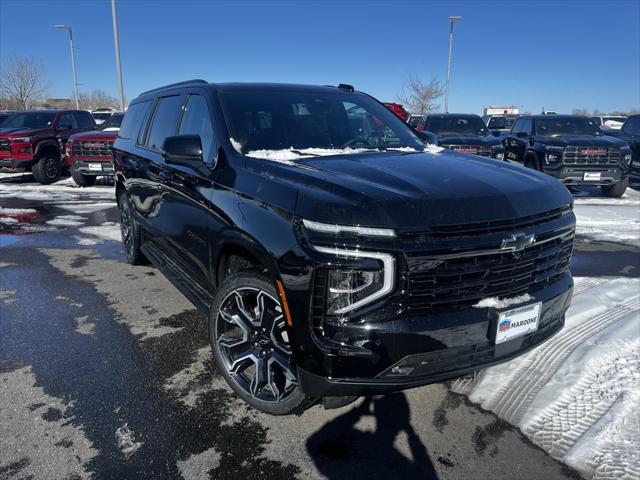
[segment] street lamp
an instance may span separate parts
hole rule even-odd
[[[72,28],[68,25],[58,24],[53,26],[56,28],[65,29],[69,31],[70,41],[71,56],[73,79],[74,91],[74,95],[75,99],[76,109],[79,109],[79,105],[77,85],[77,81],[75,65],[75,54],[73,45],[73,41]]]
[[[462,18],[461,16],[449,16],[450,24],[449,44],[448,55],[448,59],[447,78],[445,90],[445,113],[448,113],[448,99],[449,93],[450,75],[451,67],[452,47],[452,43],[454,27],[454,23]]]
[[[114,37],[116,59],[116,63],[119,86],[119,92],[120,108],[123,113],[125,110],[125,105],[123,89],[122,73],[121,69],[120,52],[119,42],[118,25],[116,9],[116,4],[115,0],[112,0],[111,4],[112,8],[112,14]]]

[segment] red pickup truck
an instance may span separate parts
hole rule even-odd
[[[96,130],[72,135],[67,142],[65,152],[65,159],[75,183],[81,186],[89,186],[94,184],[98,176],[114,176],[112,147],[117,135],[124,113],[114,113]]]

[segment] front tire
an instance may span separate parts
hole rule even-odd
[[[141,228],[137,223],[133,215],[133,211],[128,198],[126,192],[122,192],[118,198],[118,203],[120,211],[120,227],[123,244],[128,263],[132,265],[139,265],[147,263],[147,259],[141,251],[142,239],[142,232]]]
[[[605,186],[601,186],[601,190],[603,194],[608,197],[615,198],[620,198],[625,192],[628,186],[629,182],[629,176],[625,176],[621,181],[616,183],[612,185]]]
[[[85,187],[94,185],[97,177],[92,175],[85,175],[76,171],[72,169],[71,174],[74,181],[78,186]]]
[[[299,414],[313,402],[303,394],[297,381],[297,372],[293,360],[282,309],[272,281],[264,274],[251,271],[235,273],[225,279],[216,292],[209,315],[209,339],[219,368],[228,384],[246,403],[263,412],[274,415]]]
[[[61,171],[60,159],[51,154],[47,154],[38,159],[38,160],[32,167],[32,173],[36,181],[42,184],[48,185],[56,181],[60,177]]]

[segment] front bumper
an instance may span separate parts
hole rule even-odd
[[[620,167],[612,166],[597,166],[564,166],[554,169],[548,168],[544,168],[544,172],[555,177],[559,180],[568,185],[609,185],[620,182],[629,172]],[[585,179],[585,173],[595,173],[600,175],[599,179],[595,180]]]
[[[499,312],[492,308],[474,308],[431,315],[406,315],[368,326],[365,331],[370,345],[376,345],[374,356],[327,356],[325,366],[332,374],[324,377],[298,367],[299,382],[306,395],[318,397],[372,394],[405,389],[460,376],[489,366],[507,361],[542,343],[562,329],[564,322],[564,315],[570,304],[573,288],[573,281],[570,274],[566,273],[557,282],[533,294],[534,299],[527,303],[543,302],[537,331],[498,345],[493,342]],[[353,335],[366,335],[355,326]]]
[[[72,163],[72,170],[83,175],[90,176],[113,176],[115,173],[113,160],[95,159],[80,160],[74,159]]]
[[[0,157],[0,171],[17,172],[21,172],[27,170],[29,166],[33,163],[33,159],[18,159],[10,157]]]

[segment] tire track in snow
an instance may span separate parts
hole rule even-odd
[[[610,410],[621,398],[625,391],[629,390],[629,385],[637,383],[640,378],[640,343],[635,342],[627,344],[607,355],[590,361],[585,368],[587,372],[577,383],[569,389],[557,400],[533,418],[523,429],[524,433],[535,443],[551,454],[556,459],[564,458],[580,438]]]
[[[574,328],[564,330],[534,351],[534,355],[518,367],[513,377],[515,381],[502,387],[491,409],[499,416],[512,423],[517,424],[520,420],[535,396],[554,374],[572,351],[582,342],[624,317],[632,313],[640,308],[640,300],[635,295],[632,301],[618,305],[586,321]]]
[[[581,277],[577,278],[574,278],[574,289],[573,293],[574,297],[579,294],[583,293],[585,291],[590,289],[603,283],[607,279],[600,277]]]

